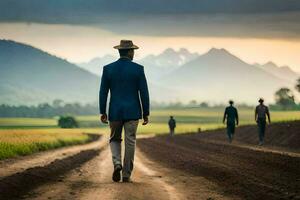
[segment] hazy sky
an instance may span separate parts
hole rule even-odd
[[[300,72],[300,61],[299,57],[300,47],[300,40],[268,39],[218,37],[172,36],[155,36],[125,35],[114,33],[97,28],[89,27],[65,25],[56,25],[13,23],[0,23],[0,38],[11,39],[29,44],[42,49],[56,55],[67,59],[73,62],[80,62],[87,61],[93,57],[100,56],[107,54],[118,54],[112,47],[118,43],[121,38],[128,38],[134,40],[135,43],[141,47],[137,52],[137,59],[150,53],[157,54],[166,48],[171,47],[177,49],[184,47],[194,52],[204,53],[212,47],[221,48],[225,48],[246,61],[250,63],[258,62],[263,63],[271,60],[281,65],[288,65]]]
[[[300,0],[213,0],[190,0],[182,2],[182,0],[127,0],[119,1],[97,0],[21,0],[0,0],[0,38],[14,40],[32,45],[73,62],[87,61],[93,57],[118,53],[111,48],[118,43],[120,39],[132,39],[141,49],[137,51],[137,56],[141,57],[150,53],[157,54],[169,47],[178,48],[184,47],[194,52],[204,53],[212,47],[225,48],[249,63],[259,62],[264,63],[271,60],[280,65],[287,65],[300,72],[300,61],[299,57],[300,47]]]

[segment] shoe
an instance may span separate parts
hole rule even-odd
[[[123,177],[122,182],[129,183],[127,182],[131,182],[130,178],[128,177]]]
[[[114,167],[114,171],[112,176],[112,180],[115,182],[119,182],[121,179],[121,174],[122,166],[121,165],[117,165]]]

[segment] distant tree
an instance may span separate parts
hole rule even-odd
[[[191,100],[188,104],[188,106],[192,107],[196,107],[197,105],[197,101],[195,100]]]
[[[202,102],[202,104],[201,102],[199,106],[203,108],[208,108],[209,107],[208,103],[204,102]]]
[[[295,107],[296,103],[295,104],[295,99],[292,91],[288,88],[280,88],[275,94],[275,101],[277,105],[281,106],[285,109],[287,108],[291,108]]]
[[[54,108],[58,108],[62,106],[63,102],[63,100],[59,99],[55,99],[54,101],[53,99],[52,105]]]
[[[74,117],[70,116],[60,116],[59,120],[58,121],[58,126],[62,128],[77,128],[78,126],[78,122],[76,121]]]
[[[300,92],[300,78],[298,78],[296,85],[297,86],[295,86],[297,91]]]

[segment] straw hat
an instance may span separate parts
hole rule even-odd
[[[130,40],[121,40],[119,45],[113,47],[116,49],[138,49],[139,47],[133,44],[134,43]]]
[[[264,102],[264,99],[263,98],[259,98],[258,102],[261,102],[259,103]]]

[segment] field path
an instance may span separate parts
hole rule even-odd
[[[15,196],[8,194],[5,199],[16,199],[39,200],[47,200],[51,199],[60,200],[98,200],[104,200],[108,199],[125,200],[137,199],[144,200],[153,200],[151,199],[164,200],[197,199],[203,200],[212,199],[239,199],[237,198],[228,198],[218,192],[217,186],[213,183],[201,177],[194,176],[168,167],[164,167],[156,162],[149,160],[138,148],[135,159],[135,166],[132,177],[133,183],[114,183],[111,178],[113,168],[111,158],[111,154],[107,144],[107,138],[103,137],[100,141],[89,144],[59,150],[51,152],[62,160],[57,159],[53,162],[61,162],[58,167],[50,161],[53,155],[49,152],[39,153],[37,155],[29,156],[28,160],[22,168],[14,167],[16,174],[11,170],[7,174],[9,176],[8,180],[25,188],[23,192],[17,191]],[[74,167],[70,166],[69,156],[77,159],[72,162],[75,166],[77,161],[82,164]],[[98,154],[90,153],[86,154],[85,151],[95,150],[96,147]],[[12,166],[19,166],[16,164],[23,160],[23,157],[21,160],[12,162]],[[10,178],[24,173],[21,178],[11,179]],[[34,165],[22,172],[25,167],[29,167],[30,163]],[[60,172],[60,164],[64,169],[63,173]],[[36,182],[33,180],[42,177],[40,181]],[[9,187],[9,193],[13,192],[13,188]],[[11,184],[11,182],[2,182],[2,186],[6,183]],[[48,169],[50,164],[54,169]],[[26,184],[33,186],[27,188]],[[44,162],[45,166],[39,166]],[[0,178],[0,190],[2,180]],[[9,163],[5,165],[9,168]],[[82,162],[83,158],[87,161]],[[79,154],[80,147],[82,150]],[[58,174],[55,173],[57,169]],[[47,171],[54,171],[50,173]],[[21,189],[17,187],[16,190]]]
[[[39,187],[29,193],[26,199],[36,199],[40,200],[47,199],[80,199],[84,200],[91,199],[91,200],[98,199],[175,199],[181,199],[173,187],[161,179],[159,175],[154,171],[145,166],[141,161],[140,154],[136,158],[136,163],[133,176],[134,180],[132,183],[115,183],[111,181],[112,168],[111,155],[109,149],[106,147],[99,156],[96,157],[79,168],[73,170],[61,177],[62,179],[57,182],[49,183]]]
[[[240,139],[229,145],[223,133],[217,133],[203,134],[188,134],[171,137],[166,135],[155,137],[151,135],[143,136],[138,138],[134,170],[132,176],[133,183],[114,183],[111,178],[113,168],[108,143],[108,137],[102,136],[100,140],[93,143],[44,152],[24,157],[0,162],[0,199],[55,200],[133,200],[179,200],[183,199],[196,200],[282,199],[300,199],[299,189],[300,185],[299,169],[300,165],[300,155],[297,148],[286,152],[282,146],[271,148],[266,146],[258,147],[248,142],[251,135],[238,135]],[[285,136],[293,141],[300,137],[296,134],[290,132]]]

